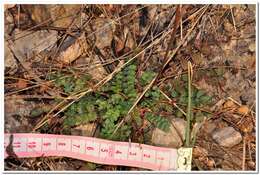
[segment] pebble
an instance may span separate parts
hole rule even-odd
[[[4,59],[5,64],[4,65],[6,73],[6,74],[10,74],[11,75],[15,74],[18,68],[18,65],[13,55],[7,45],[7,42],[4,42],[4,57],[5,61]]]
[[[72,129],[71,134],[73,135],[80,136],[93,137],[94,134],[96,129],[97,125],[96,123],[88,123],[83,125],[77,126],[78,127]]]
[[[255,42],[254,42],[250,44],[249,47],[250,52],[255,52],[255,48],[256,48]]]
[[[216,127],[216,123],[212,122],[206,122],[203,127],[204,131],[208,134],[210,134],[215,130],[217,126]]]
[[[183,143],[181,142],[184,140],[185,134],[186,121],[182,119],[179,118],[175,118],[172,120],[172,124],[176,127],[170,126],[170,130],[169,132],[165,132],[157,128],[154,131],[152,137],[152,143],[157,146],[169,147],[173,148],[177,148],[181,147]],[[181,138],[179,137],[181,136]],[[180,133],[180,136],[179,135]]]
[[[234,27],[230,22],[226,21],[225,23],[224,21],[224,28],[227,32],[232,33],[234,31]]]
[[[237,110],[238,113],[242,115],[244,115],[248,114],[249,110],[249,108],[245,105],[241,105],[243,106],[240,106]]]
[[[225,128],[218,129],[214,132],[212,134],[213,139],[220,145],[226,147],[232,147],[237,144],[241,142],[242,141],[242,137],[240,133],[236,131],[233,127],[223,127]]]

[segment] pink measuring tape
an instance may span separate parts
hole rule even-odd
[[[185,148],[175,149],[151,146],[149,145],[134,143],[112,141],[90,137],[43,134],[15,133],[17,134],[5,134],[4,142],[5,152],[5,158],[9,156],[6,149],[11,148],[13,153],[18,157],[22,158],[29,157],[41,157],[56,156],[69,157],[101,164],[118,165],[138,167],[154,170],[190,170],[192,148]]]

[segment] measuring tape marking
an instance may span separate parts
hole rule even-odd
[[[59,135],[47,134],[35,134],[17,133],[13,134],[13,138],[12,145],[14,153],[19,157],[39,157],[58,156],[69,157],[101,164],[119,165],[139,167],[154,170],[176,170],[178,167],[178,154],[177,149],[165,148],[159,147],[136,143],[120,142],[111,141],[97,138],[90,137],[74,136]],[[11,134],[5,134],[4,143],[5,141],[5,149],[9,144]],[[5,158],[8,157],[8,153],[5,151]]]

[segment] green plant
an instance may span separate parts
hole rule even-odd
[[[182,78],[180,79],[174,80],[173,87],[169,85],[167,88],[167,90],[172,98],[173,99],[180,105],[186,106],[188,103],[188,90],[187,86],[188,82],[187,83],[186,78]],[[212,97],[208,95],[207,94],[204,90],[199,89],[192,85],[191,86],[192,91],[191,98],[191,104],[190,104],[192,108],[199,108],[210,105],[212,102]],[[196,116],[200,116],[202,115],[206,116],[210,115],[208,113],[203,111],[199,111],[199,113],[197,113],[201,115],[194,114],[195,118]],[[177,117],[183,117],[183,115],[180,111],[176,110],[175,113]],[[193,118],[193,114],[191,114],[192,120]]]
[[[192,69],[190,62],[188,64],[188,74],[182,75],[180,79],[178,79],[174,80],[173,85],[172,87],[170,84],[166,86],[166,90],[167,90],[174,101],[179,105],[185,106],[187,107],[186,114],[185,116],[180,110],[176,110],[175,114],[176,114],[177,117],[185,117],[187,121],[186,131],[185,138],[185,146],[189,147],[193,142],[194,144],[195,137],[193,134],[191,137],[191,127],[196,123],[200,123],[205,118],[203,117],[209,116],[209,113],[202,109],[206,106],[210,105],[212,101],[212,97],[208,95],[205,91],[199,89],[192,85],[192,77],[193,79],[192,72],[193,74]]]
[[[145,71],[147,72],[143,72],[141,77],[140,80],[140,84],[143,86],[147,85],[151,80],[155,77],[156,73],[152,71]]]
[[[142,73],[139,82],[135,77],[137,68],[135,64],[132,64],[127,66],[120,72],[114,76],[112,80],[105,85],[97,92],[85,96],[67,108],[64,114],[65,115],[63,124],[65,128],[70,128],[77,125],[95,121],[99,121],[101,125],[100,137],[115,140],[127,140],[129,137],[133,128],[131,122],[127,122],[112,136],[113,131],[118,123],[128,112],[137,97],[138,93],[135,85],[138,83],[143,87],[147,85],[154,77],[155,73],[151,71],[146,71]],[[159,88],[155,86],[147,92],[138,107],[139,108],[150,108],[152,112],[145,114],[145,118],[155,126],[165,131],[169,129],[170,124],[166,118],[154,113],[158,113],[160,111],[156,108],[162,98]],[[58,74],[51,77],[55,80],[55,85],[61,88],[66,93],[72,94],[85,88],[89,80],[90,80],[89,75],[85,77],[76,77],[72,75],[65,76],[61,74]],[[140,124],[140,116],[137,111],[137,116]]]
[[[192,86],[191,88],[192,80],[192,74],[193,74],[192,70],[192,66],[190,62],[188,62],[188,102],[186,115],[187,125],[186,123],[185,138],[185,146],[189,147],[190,145],[190,136],[191,132],[190,131],[191,123],[192,117],[191,119],[192,105],[192,98],[191,100],[192,96]]]
[[[62,89],[65,93],[71,94],[77,92],[78,92],[83,89],[87,87],[87,84],[91,78],[92,77],[88,74],[85,74],[78,77],[77,77],[73,74],[65,75],[60,72],[59,72],[55,74],[50,74],[47,78],[50,80],[54,80],[55,85]]]
[[[136,65],[133,64],[128,66],[122,71],[117,74],[113,79],[102,88],[103,93],[107,94],[107,98],[99,99],[96,102],[99,109],[99,113],[102,119],[101,137],[116,140],[124,140],[128,138],[131,132],[131,128],[132,128],[130,124],[126,124],[121,127],[116,134],[112,135],[113,132],[119,119],[120,118],[126,115],[137,95],[137,92],[135,88],[135,81]]]
[[[67,127],[70,127],[82,124],[86,124],[86,123],[95,121],[97,118],[97,116],[95,104],[93,104],[93,101],[96,99],[95,96],[94,96],[88,95],[90,96],[83,97],[80,101],[73,104],[65,111],[65,115],[66,117],[63,124]]]
[[[159,115],[155,115],[149,112],[150,113],[147,113],[145,117],[146,117],[149,122],[150,122],[158,128],[166,132],[168,132],[170,127],[170,123],[166,118],[162,117]]]

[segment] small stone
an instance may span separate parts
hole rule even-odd
[[[77,38],[78,39],[72,38],[73,37],[67,39],[64,43],[60,49],[61,51],[58,57],[57,56],[57,60],[61,61],[67,64],[68,64],[72,62],[81,56],[83,52],[86,47],[85,41],[85,37],[86,36],[82,35]]]
[[[18,68],[18,65],[11,51],[7,45],[6,41],[5,43],[4,41],[4,60],[5,64],[4,65],[6,73],[7,74],[14,75]]]
[[[204,125],[203,130],[204,128],[204,130],[207,134],[211,134],[216,128],[216,123],[212,122],[206,122]]]
[[[232,117],[237,120],[241,118],[241,116],[236,114],[232,114]]]
[[[224,28],[227,32],[232,33],[234,31],[234,27],[230,22],[226,21],[225,23],[224,21]]]
[[[213,139],[220,145],[226,147],[232,147],[237,144],[241,142],[242,141],[242,137],[240,133],[236,131],[233,127],[223,127],[225,128],[218,129],[214,132],[212,134]]]
[[[77,126],[77,127],[72,129],[71,134],[73,135],[80,136],[93,137],[94,134],[96,129],[97,125],[96,123],[88,123],[88,124]]]
[[[182,146],[185,135],[185,133],[186,121],[182,119],[178,118],[176,118],[172,120],[173,127],[171,124],[170,129],[170,131],[169,132],[165,132],[157,128],[154,131],[152,137],[152,142],[154,145],[168,147],[174,148],[178,148]]]
[[[251,161],[248,161],[247,164],[250,169],[255,169],[255,164],[256,166],[255,162]]]
[[[213,168],[215,165],[215,161],[213,159],[209,159],[207,162],[207,166],[210,168]]]
[[[238,113],[242,115],[247,115],[249,111],[249,108],[245,105],[241,105],[243,106],[240,106],[237,110]]]
[[[38,54],[43,53],[45,52],[43,51],[50,51],[51,46],[55,46],[55,44],[57,40],[57,32],[55,31],[47,31],[43,30],[31,32],[32,31],[22,31],[17,29],[13,31],[14,38],[14,42],[10,42],[10,47],[13,51],[16,57],[20,59],[17,59],[23,61],[31,60],[31,58]],[[19,39],[20,36],[25,36],[20,38]]]
[[[96,38],[95,45],[100,49],[104,49],[102,48],[108,47],[110,46],[113,38],[113,33],[115,26],[114,22],[111,20],[99,19],[99,18],[95,20],[93,24],[93,29],[95,32]]]
[[[255,41],[253,44],[252,42],[249,46],[250,53],[251,52],[255,52],[255,47],[256,49]]]

